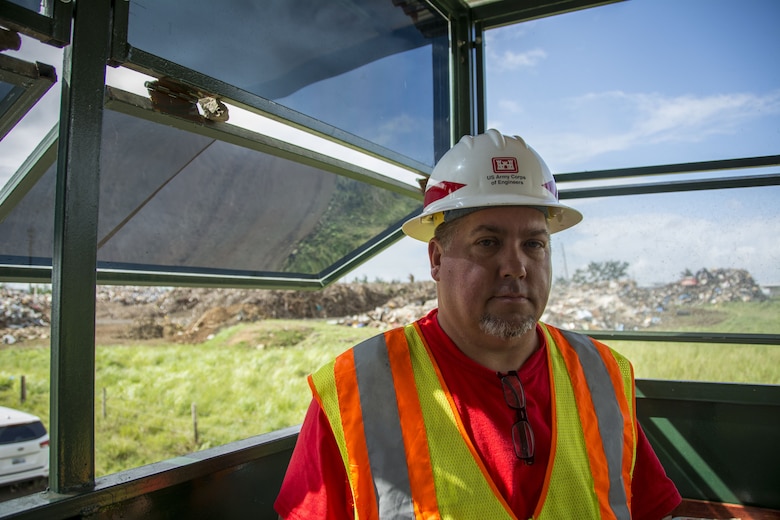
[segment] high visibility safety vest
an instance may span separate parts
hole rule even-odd
[[[410,324],[364,341],[310,375],[309,383],[331,426],[345,466],[353,497],[356,520],[411,519],[516,519],[505,499],[500,494],[468,436],[436,364],[416,324]],[[633,373],[629,362],[610,348],[586,336],[541,324],[547,339],[552,395],[552,464],[547,468],[542,494],[533,518],[557,520],[563,518],[630,519],[631,481],[636,452],[636,428]]]

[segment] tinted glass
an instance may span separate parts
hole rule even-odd
[[[537,149],[556,173],[780,154],[780,60],[775,59],[780,39],[775,23],[780,19],[780,3],[770,0],[631,0],[491,30],[486,35],[488,125],[508,133],[518,133]]]
[[[56,80],[56,73],[53,68],[40,62],[36,62],[0,54],[0,141],[4,140],[9,131],[16,126],[20,119],[26,116],[28,112],[50,88]],[[8,152],[0,151],[0,185],[4,184],[3,166],[14,162]],[[24,141],[33,144],[32,136],[28,135]]]
[[[275,272],[316,275],[398,222],[418,206],[417,201],[374,186],[291,161],[174,128],[106,110],[103,131],[100,206],[98,238],[98,262],[104,266],[205,273],[216,272],[239,272],[244,275]],[[52,165],[42,178],[0,224],[0,255],[6,264],[51,264],[56,164]]]
[[[35,422],[33,423],[0,427],[0,444],[8,444],[20,442],[24,442],[42,437],[46,434],[45,427],[39,422]]]
[[[14,88],[14,85],[4,82],[0,82],[0,101],[1,99],[0,106],[4,106],[8,101],[7,96],[11,93]]]
[[[26,8],[35,12],[44,12],[43,8],[43,4],[45,4],[45,0],[8,0],[12,3]]]
[[[186,8],[173,0],[149,2],[131,1],[128,40],[131,45],[240,88],[427,164],[433,164],[434,123],[446,121],[448,113],[436,113],[434,105],[447,107],[447,25],[444,19],[421,2],[380,0],[279,0],[253,3],[234,0],[221,2],[216,11],[213,2],[203,0],[187,1]],[[220,36],[205,39],[204,34]]]
[[[780,257],[780,213],[777,209],[780,186],[570,200],[566,202],[582,211],[585,219],[576,226],[553,236],[552,243],[554,286],[544,320],[563,327],[592,330],[653,331],[700,331],[780,333],[780,322],[776,317],[780,280],[778,261]]]
[[[486,35],[487,124],[509,134],[520,134],[536,149],[561,180],[569,180],[562,173],[780,155],[780,63],[773,57],[780,40],[773,22],[780,17],[780,5],[773,1],[633,0],[489,30]],[[590,330],[649,331],[706,331],[778,334],[780,322],[776,321],[780,249],[779,186],[593,198],[566,198],[569,190],[594,186],[643,184],[777,174],[776,166],[583,182],[561,182],[558,186],[564,200],[584,213],[583,223],[553,236],[553,273],[556,280],[544,320],[563,327]]]

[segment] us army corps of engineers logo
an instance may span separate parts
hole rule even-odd
[[[488,175],[486,180],[489,180],[491,185],[523,185],[526,178],[524,175],[519,175],[519,169],[516,157],[492,157],[492,165],[493,175]]]

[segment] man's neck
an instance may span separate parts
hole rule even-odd
[[[532,354],[541,347],[542,341],[538,333],[538,327],[533,328],[521,336],[510,338],[501,338],[483,333],[477,337],[468,337],[459,335],[456,328],[447,326],[446,321],[439,320],[440,327],[452,340],[459,350],[472,360],[487,368],[497,372],[505,373],[512,370],[519,370]]]

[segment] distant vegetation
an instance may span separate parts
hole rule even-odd
[[[629,263],[622,261],[607,261],[603,262],[590,262],[586,268],[577,269],[572,276],[572,282],[581,285],[622,279],[628,277],[628,272]]]
[[[287,260],[284,271],[316,274],[352,252],[360,245],[375,237],[392,224],[402,219],[420,205],[419,201],[344,177],[339,177],[330,205],[315,228],[299,245]]]
[[[311,398],[305,376],[314,369],[357,342],[377,333],[378,329],[337,326],[321,320],[267,320],[228,328],[206,343],[196,345],[166,344],[97,347],[96,359],[96,474],[100,476],[169,458],[300,423]],[[754,346],[613,342],[609,344],[633,360],[638,378],[651,378],[780,384],[780,349],[774,346]],[[49,345],[26,345],[0,347],[0,403],[40,415],[48,426],[49,380]],[[763,302],[741,302],[710,306],[722,320],[708,326],[707,330],[730,332],[777,332],[777,318],[780,313],[780,299]],[[22,405],[19,401],[21,376],[25,376],[27,399]],[[697,330],[697,323],[680,324],[682,330]],[[193,421],[193,410],[197,419],[197,443]]]

